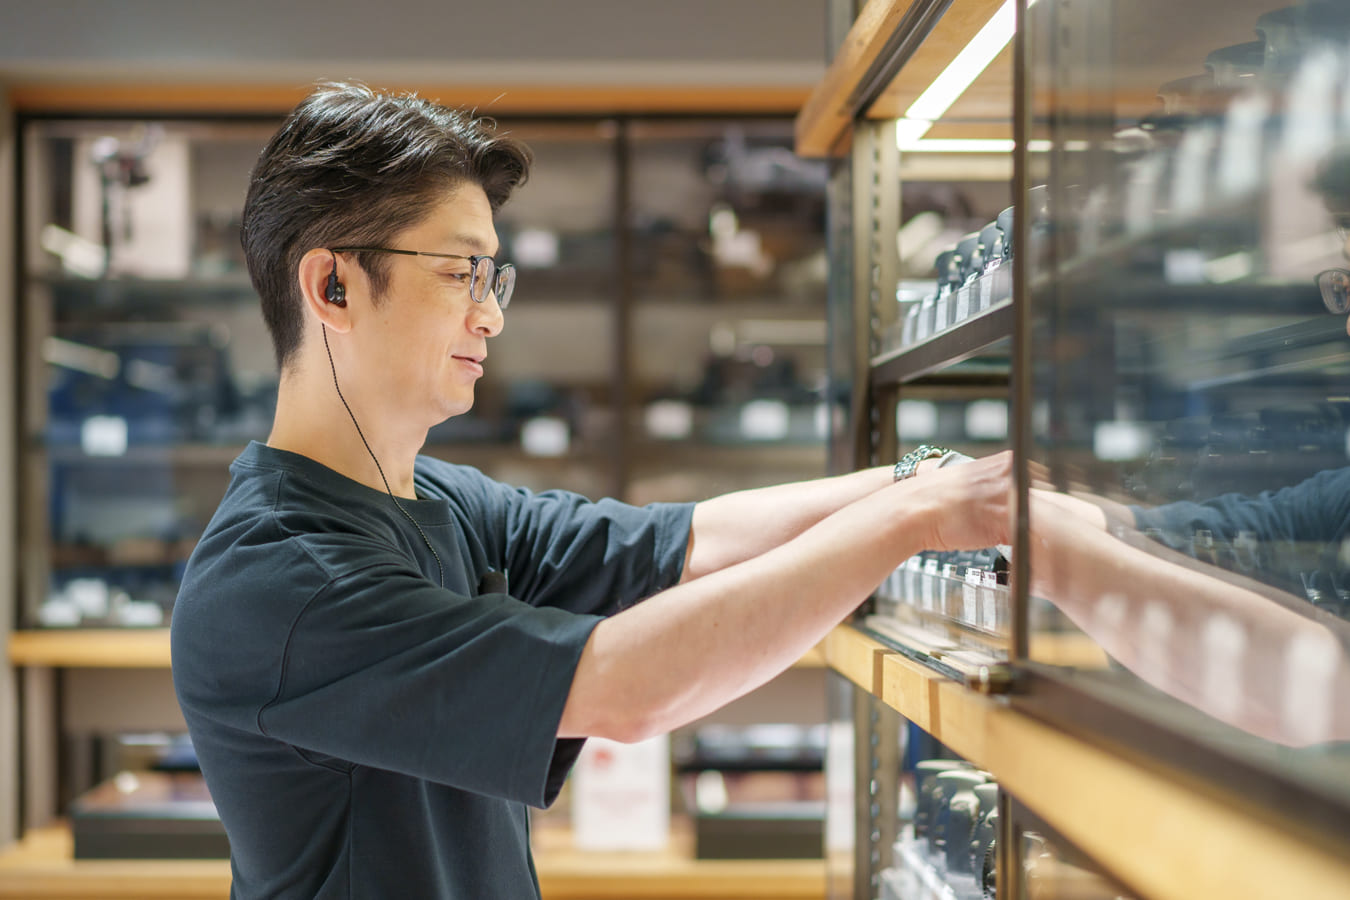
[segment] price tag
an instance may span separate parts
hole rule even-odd
[[[980,292],[979,309],[982,310],[988,309],[992,304],[994,284],[994,271],[986,272],[986,273],[979,278]]]
[[[996,572],[987,570],[982,573],[982,581],[981,594],[983,601],[983,626],[992,631],[997,631],[999,622],[999,589]]]
[[[936,599],[938,587],[938,561],[934,559],[925,560],[922,584],[922,602],[925,609],[932,610],[936,608]]]
[[[970,307],[971,295],[971,290],[969,286],[963,286],[957,292],[956,296],[955,315],[953,320],[953,324],[958,323],[969,317],[972,311]]]
[[[963,587],[964,613],[961,620],[972,625],[978,625],[980,608],[979,599],[982,574],[980,570],[970,566],[965,573],[965,583]]]

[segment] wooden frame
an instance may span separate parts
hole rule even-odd
[[[381,85],[394,91],[413,91],[445,103],[473,108],[484,115],[726,114],[795,114],[810,93],[806,87],[774,86],[561,86],[414,84]],[[312,85],[282,85],[80,84],[28,83],[8,87],[10,108],[22,114],[109,114],[150,113],[157,115],[190,114],[283,115],[311,91]]]
[[[1218,792],[1179,772],[1073,736],[933,672],[846,624],[835,629],[823,644],[827,664],[959,754],[992,773],[999,783],[1110,873],[1145,896],[1162,900],[1221,897],[1231,900],[1265,900],[1271,896],[1330,897],[1343,893],[1350,880],[1350,860],[1337,853],[1333,839],[1308,833],[1301,825],[1271,810]]]

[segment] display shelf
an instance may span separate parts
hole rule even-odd
[[[871,361],[871,381],[875,387],[909,382],[970,359],[997,343],[1011,338],[1014,317],[1012,301],[1005,301],[994,306],[914,345],[876,357]],[[1000,365],[990,365],[970,369],[969,376],[996,377],[1007,370]]]
[[[913,7],[924,5],[922,0],[873,0],[862,8],[823,78],[800,109],[795,125],[796,152],[805,157],[821,157],[841,154],[849,144],[853,119],[861,112],[867,98],[860,96],[862,86],[868,81],[877,60],[885,57],[887,45]]]
[[[829,68],[799,113],[796,125],[796,151],[806,157],[840,156],[850,144],[852,121],[862,116],[887,119],[899,117],[950,63],[1002,5],[1002,0],[964,0],[958,3],[923,0],[873,0],[863,7]],[[931,136],[946,138],[1011,138],[1009,113],[1012,77],[1012,53],[1006,49],[953,107],[947,121],[938,123]]]
[[[553,85],[507,84],[447,84],[423,80],[384,85],[389,90],[415,92],[447,104],[490,111],[493,116],[521,115],[712,114],[791,114],[800,109],[809,92],[796,85],[632,85],[560,84]],[[9,89],[8,100],[14,110],[30,114],[126,115],[151,111],[155,115],[251,115],[271,117],[284,115],[310,92],[307,86],[268,83],[176,84],[162,81],[91,84],[87,82],[32,82]]]
[[[644,440],[636,443],[634,449],[635,465],[640,468],[645,464],[664,464],[680,461],[703,468],[717,469],[745,467],[759,469],[797,468],[816,470],[820,474],[825,473],[826,449],[823,443],[799,443],[768,441],[763,442],[725,443]]]
[[[45,447],[45,453],[50,463],[64,465],[152,467],[168,466],[177,468],[208,467],[227,467],[243,451],[243,443],[220,444],[196,442],[156,445],[142,444],[128,446],[124,454],[88,454],[78,446],[60,445]]]
[[[131,297],[147,297],[176,302],[212,301],[224,298],[244,296],[255,296],[251,282],[246,272],[238,271],[220,275],[187,276],[179,278],[150,278],[128,275],[114,275],[104,278],[84,278],[58,273],[34,273],[27,276],[30,284],[48,287],[61,292],[70,297],[83,297],[102,301],[127,299]]]
[[[1304,280],[1253,280],[1224,283],[1177,283],[1166,280],[1161,273],[1132,279],[1128,284],[1114,282],[1107,277],[1109,270],[1104,260],[1076,262],[1071,273],[1054,279],[1055,288],[1062,293],[1077,292],[1084,298],[1083,307],[1158,313],[1183,306],[1188,309],[1212,310],[1216,315],[1289,315],[1304,318],[1323,309],[1318,289],[1311,278]],[[1052,284],[1043,277],[1034,280],[1031,286],[1033,295]]]
[[[891,119],[903,116],[913,103],[933,83],[1003,5],[1004,0],[964,0],[947,4],[930,4],[943,10],[929,19],[930,28],[926,33],[919,27],[906,34],[906,52],[894,56],[889,67],[881,72],[880,91],[867,111],[868,119]],[[959,98],[945,132],[937,132],[934,136],[949,137],[1012,138],[1008,114],[1012,85],[1012,54],[1009,46],[993,60],[973,87]]]
[[[169,628],[129,629],[78,629],[22,630],[11,633],[8,644],[8,655],[11,664],[17,666],[42,666],[68,668],[168,668],[170,664]]]
[[[110,629],[74,629],[22,630],[11,633],[8,644],[8,655],[11,666],[43,666],[69,668],[168,668],[170,664],[169,628],[133,629]],[[806,653],[794,666],[805,668],[820,668],[826,665],[822,647],[816,647]]]
[[[750,900],[819,900],[825,896],[826,870],[823,860],[700,860],[693,858],[693,834],[687,823],[677,819],[669,848],[657,851],[599,853],[572,849],[570,832],[555,826],[534,830],[535,861],[543,897],[547,900],[597,900],[627,898],[634,900],[678,900],[682,898],[744,898]],[[18,844],[0,853],[0,898],[27,900],[223,900],[230,894],[230,868],[227,860],[73,860],[73,840],[68,826],[62,824],[31,830]]]
[[[910,659],[850,625],[839,625],[826,639],[823,652],[830,667],[926,731],[956,753],[993,774],[1004,787],[1100,864],[1145,896],[1159,900],[1191,900],[1196,897],[1261,900],[1271,897],[1338,897],[1350,882],[1350,865],[1341,836],[1313,834],[1281,812],[1206,790],[1192,778],[1155,761],[1147,761],[1060,731],[1021,711],[1015,701],[983,695]]]

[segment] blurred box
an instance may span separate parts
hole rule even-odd
[[[76,798],[70,810],[76,859],[154,859],[229,858],[229,843],[203,778],[193,773],[123,772]]]

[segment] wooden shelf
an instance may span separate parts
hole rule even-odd
[[[871,381],[874,386],[894,385],[907,382],[954,367],[958,363],[976,356],[1001,341],[1010,340],[1014,322],[1014,312],[1011,300],[1003,301],[911,346],[882,355],[871,361]],[[994,371],[1002,371],[1001,363]]]
[[[17,631],[11,634],[8,645],[9,664],[16,666],[41,666],[67,668],[170,668],[169,628],[141,629],[58,629]],[[825,666],[825,656],[820,646],[808,652],[795,666],[803,668],[820,668]]]
[[[617,853],[584,852],[573,849],[568,831],[554,827],[535,829],[535,860],[543,896],[547,900],[676,900],[680,898],[744,898],[748,900],[822,900],[826,892],[826,863],[822,860],[696,860],[692,853],[692,835],[685,823],[676,823],[670,846],[662,851]],[[66,825],[31,830],[22,841],[0,854],[0,900],[223,900],[230,895],[230,868],[227,860],[73,860],[73,839]]]
[[[951,4],[867,111],[867,117],[884,119],[900,117],[990,20],[1003,4],[1004,0],[962,0]],[[953,105],[941,122],[955,121],[963,125],[943,133],[936,127],[929,137],[972,138],[1011,138],[1012,104],[1012,47],[1011,42]]]
[[[828,665],[931,734],[955,752],[991,772],[1004,787],[1105,868],[1127,879],[1130,887],[1155,900],[1189,900],[1196,897],[1222,897],[1228,900],[1263,900],[1270,897],[1342,897],[1350,880],[1350,854],[1345,853],[1344,836],[1310,834],[1298,823],[1234,796],[1225,796],[1156,761],[1146,762],[1067,734],[1029,716],[1000,699],[984,696],[911,660],[846,624],[835,629],[823,644]]]
[[[127,629],[58,629],[17,631],[10,635],[8,649],[10,664],[17,666],[41,666],[71,668],[168,668],[170,663],[169,628]]]
[[[855,118],[886,119],[900,118],[1000,8],[1004,0],[962,0],[950,4],[936,17],[931,14],[935,5],[921,0],[871,0],[861,11],[829,69],[799,113],[796,124],[796,152],[805,157],[841,156],[850,144],[850,126]],[[1012,80],[1012,45],[1007,46],[934,126],[928,138],[957,138],[1010,139],[1013,105]],[[959,173],[962,154],[953,154],[958,160],[946,163]]]
[[[475,108],[478,114],[491,116],[560,114],[593,115],[672,113],[730,113],[789,114],[801,108],[809,92],[803,87],[768,85],[646,85],[624,86],[586,84],[528,85],[483,85],[412,82],[382,84],[380,88],[394,92],[413,91],[448,105]],[[203,114],[282,116],[309,93],[309,87],[275,85],[131,83],[120,84],[60,83],[42,84],[34,83],[10,88],[8,97],[14,109],[29,113],[98,114],[116,113]]]
[[[883,49],[913,7],[922,0],[872,0],[863,7],[822,80],[802,107],[795,124],[795,146],[797,154],[807,157],[841,156],[850,143],[850,125],[860,109],[856,95],[871,69],[873,61],[881,57]]]

